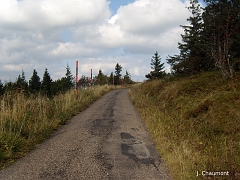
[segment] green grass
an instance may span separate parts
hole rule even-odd
[[[180,79],[176,81],[167,82],[157,81],[146,82],[131,89],[130,94],[132,100],[138,109],[150,132],[158,150],[168,166],[172,177],[177,180],[194,179],[200,179],[205,177],[196,177],[196,172],[209,171],[229,171],[231,176],[214,177],[217,179],[234,179],[233,172],[240,172],[240,80],[239,76],[234,79],[222,79],[221,75],[215,72],[211,72]]]
[[[73,89],[64,94],[60,94],[51,99],[49,99],[40,95],[27,97],[22,93],[15,93],[13,92],[4,94],[0,99],[0,165],[1,169],[5,168],[23,156],[28,152],[35,147],[35,145],[42,142],[52,134],[54,130],[58,129],[59,126],[64,124],[75,115],[84,109],[101,96],[110,91],[122,87],[108,86],[97,86],[97,87],[79,91],[77,95]]]

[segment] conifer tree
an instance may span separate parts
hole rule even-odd
[[[149,79],[151,79],[149,80],[163,78],[165,74],[164,70],[163,72],[164,67],[164,63],[161,64],[161,60],[160,55],[159,57],[157,50],[155,54],[154,55],[153,57],[152,55],[151,63],[150,63],[152,71],[148,74],[144,76]]]
[[[33,74],[29,81],[29,90],[31,93],[35,93],[40,91],[41,85],[40,77],[38,75],[36,70],[34,68],[33,73]]]
[[[44,72],[43,79],[41,85],[41,94],[46,95],[49,97],[52,95],[51,90],[52,79],[51,78],[49,73],[48,72],[47,67]]]
[[[66,86],[68,90],[74,87],[74,78],[71,72],[69,65],[67,63],[65,78],[66,76]]]
[[[168,57],[167,61],[171,66],[174,73],[179,76],[185,76],[197,73],[204,70],[208,70],[213,67],[212,66],[213,63],[208,59],[204,50],[203,41],[202,37],[203,31],[202,9],[198,1],[199,0],[190,0],[190,4],[191,4],[188,8],[192,15],[186,20],[189,22],[189,25],[181,26],[184,30],[184,34],[181,35],[182,39],[182,43],[178,43],[178,47],[180,51],[180,55],[170,56]]]
[[[16,80],[16,82],[14,84],[15,88],[20,89],[26,91],[28,87],[28,84],[25,78],[25,74],[23,70],[22,69],[22,73],[21,77],[20,74]]]
[[[133,83],[132,82],[130,73],[126,70],[126,74],[124,76],[124,83],[129,84]]]
[[[122,67],[118,62],[115,67],[115,72],[114,81],[114,85],[118,85],[121,84],[121,78],[122,74],[121,76]]]
[[[113,72],[111,72],[108,83],[113,85],[114,83],[114,77]]]

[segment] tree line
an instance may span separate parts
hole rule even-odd
[[[184,30],[184,34],[181,35],[183,41],[178,43],[179,54],[167,57],[167,62],[171,67],[171,74],[175,76],[187,76],[205,71],[210,71],[218,69],[220,70],[224,78],[233,77],[235,72],[240,70],[240,0],[204,0],[205,7],[201,6],[198,0],[190,0],[190,5],[187,9],[191,12],[191,16],[187,20],[190,24],[185,26],[181,25]],[[151,62],[152,70],[146,77],[150,79],[161,77],[164,75],[163,68],[163,64],[160,63],[161,57],[157,54],[155,54]]]
[[[105,75],[101,69],[99,69],[98,74],[98,75],[92,78],[84,75],[79,79],[77,86],[81,88],[84,88],[96,85],[107,85],[105,84],[112,85],[121,85],[132,84],[135,82],[131,79],[131,75],[126,69],[125,75],[122,75],[121,73],[122,71],[122,67],[118,62],[115,67],[115,71],[113,73],[112,71],[109,77],[106,73]]]
[[[65,76],[57,80],[53,81],[49,73],[47,68],[45,69],[42,80],[40,78],[35,68],[32,75],[27,82],[24,71],[16,78],[15,82],[6,82],[3,84],[0,79],[0,95],[3,95],[4,93],[12,91],[23,92],[26,94],[36,94],[40,93],[40,94],[45,96],[52,97],[60,93],[64,93],[67,91],[76,87],[75,77],[72,75],[70,67],[67,64]],[[85,88],[94,85],[100,85],[111,84],[116,85],[129,84],[133,83],[130,73],[127,70],[126,73],[123,77],[121,73],[123,67],[117,62],[115,69],[115,74],[111,73],[109,77],[103,74],[102,70],[100,68],[98,75],[92,78],[86,76],[82,76],[79,80],[77,84],[78,88]]]
[[[63,93],[69,90],[75,86],[74,82],[74,78],[71,72],[70,68],[67,64],[65,77],[63,77],[54,81],[52,79],[49,73],[47,67],[45,70],[43,75],[42,82],[38,75],[37,71],[34,69],[31,77],[28,82],[26,80],[24,71],[22,69],[22,74],[18,76],[18,77],[15,82],[5,82],[5,84],[3,84],[0,79],[0,95],[3,95],[4,93],[12,91],[23,92],[26,94],[34,94],[39,93],[46,96],[51,97],[59,93]]]

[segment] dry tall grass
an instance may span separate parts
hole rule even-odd
[[[240,179],[240,86],[240,79],[228,80],[221,79],[217,73],[205,73],[205,74],[182,79],[178,81],[166,82],[158,81],[146,82],[141,85],[131,89],[130,94],[135,105],[138,109],[156,144],[157,148],[169,167],[172,177],[177,180],[196,179]],[[197,171],[200,173],[203,171],[230,171],[230,176],[201,176],[196,177]]]
[[[41,142],[45,139],[62,124],[63,124],[74,115],[83,110],[94,101],[106,93],[114,89],[120,88],[121,87],[107,86],[99,86],[94,88],[90,88],[86,90],[79,90],[78,95],[73,89],[64,94],[60,94],[51,99],[38,95],[27,97],[22,93],[15,93],[11,92],[6,94],[0,98],[0,167],[3,168],[7,166],[33,148],[36,144]]]

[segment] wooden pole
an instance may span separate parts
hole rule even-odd
[[[91,76],[90,83],[92,87],[92,68],[90,72],[91,74]]]
[[[77,85],[78,81],[78,61],[76,61],[76,94],[78,94],[78,89]]]

